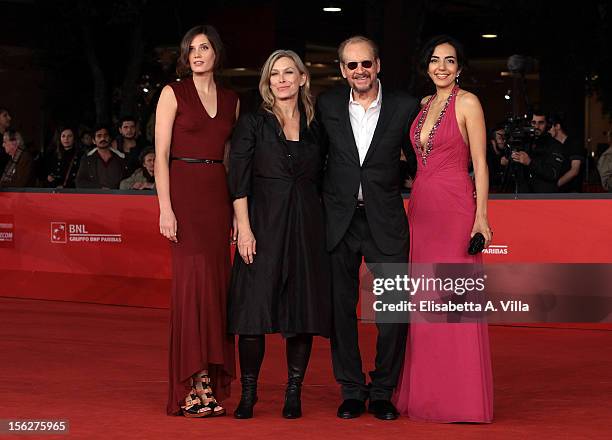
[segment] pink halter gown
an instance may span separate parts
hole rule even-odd
[[[493,390],[488,328],[486,323],[418,323],[410,325],[404,365],[395,395],[395,402],[400,413],[414,419],[441,422],[491,422],[493,417]],[[480,263],[481,255],[472,256],[467,253],[471,230],[474,223],[476,207],[473,182],[468,173],[470,150],[463,138],[457,122],[455,110],[456,87],[451,94],[446,111],[441,117],[437,130],[434,126],[431,148],[424,165],[415,135],[419,135],[417,128],[423,112],[428,110],[429,102],[423,108],[411,127],[410,135],[417,154],[418,168],[409,202],[408,213],[410,228],[410,259],[412,263]]]

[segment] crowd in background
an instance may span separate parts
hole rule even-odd
[[[0,132],[3,142],[3,148],[0,157],[0,167],[3,171],[0,183],[1,188],[18,188],[31,187],[54,188],[144,190],[155,188],[154,171],[155,150],[140,135],[137,118],[130,116],[121,117],[115,129],[106,123],[97,125],[92,129],[61,126],[56,129],[53,138],[44,150],[35,150],[26,144],[20,132],[11,128],[12,120],[10,113],[6,108],[0,108]]]
[[[84,127],[59,126],[45,149],[33,149],[25,142],[21,133],[13,128],[12,118],[9,109],[0,107],[0,133],[3,142],[0,151],[1,188],[26,188],[30,187],[139,190],[155,189],[154,168],[155,152],[153,147],[141,134],[137,118],[130,116],[121,117],[115,126],[100,124],[91,129]],[[487,156],[490,178],[490,188],[492,193],[563,193],[582,192],[590,174],[602,185],[594,190],[612,192],[612,150],[608,134],[608,145],[599,145],[595,156],[589,156],[580,139],[572,136],[562,115],[545,113],[535,109],[531,119],[532,133],[525,132],[524,139],[515,139],[517,127],[509,127],[507,123],[499,123],[490,129]],[[408,191],[412,184],[411,167],[403,156],[403,188]]]

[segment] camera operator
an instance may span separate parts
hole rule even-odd
[[[568,136],[564,117],[560,114],[553,114],[549,120],[550,124],[549,134],[556,140],[563,145],[563,150],[564,160],[561,172],[561,176],[557,183],[560,192],[582,192],[582,184],[584,177],[584,171],[587,152],[578,139],[572,136]]]
[[[547,123],[546,116],[541,111],[534,111],[530,122],[533,129],[533,137],[523,150],[513,149],[511,159],[517,166],[515,175],[517,186],[517,191],[521,193],[558,193],[558,181],[561,176],[564,159],[561,143],[551,137],[547,131]]]
[[[506,172],[506,168],[508,164],[508,160],[505,155],[506,143],[505,123],[498,123],[489,133],[489,142],[487,146],[487,163],[489,170],[489,181],[490,192],[496,192],[502,189]]]

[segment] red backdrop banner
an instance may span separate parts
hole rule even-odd
[[[168,307],[171,272],[169,243],[159,234],[157,198],[153,195],[0,192],[0,243],[1,279],[0,296],[77,301],[155,307]],[[612,199],[545,199],[540,200],[490,200],[489,205],[489,220],[494,233],[493,243],[485,252],[485,262],[587,263],[612,263],[612,229],[608,220],[612,217]]]

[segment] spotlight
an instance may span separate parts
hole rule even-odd
[[[341,10],[343,9],[333,2],[329,2],[327,6],[323,7],[323,11],[325,12],[329,12],[336,13],[343,11]]]
[[[481,37],[485,39],[494,39],[498,37],[498,35],[493,33],[484,33],[486,34],[481,34]]]

